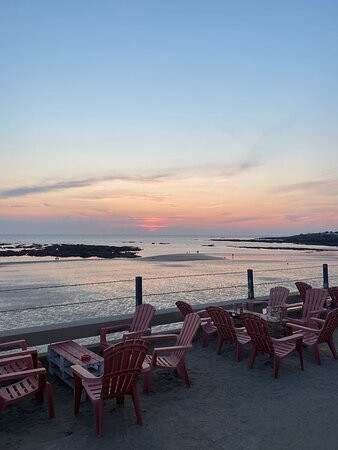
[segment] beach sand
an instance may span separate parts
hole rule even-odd
[[[222,260],[226,258],[215,256],[209,255],[201,253],[184,253],[182,254],[170,254],[158,255],[146,257],[142,257],[142,261],[148,261],[171,262],[177,262],[182,261],[182,262],[202,260]]]
[[[297,355],[288,357],[282,362],[280,378],[276,380],[272,377],[272,361],[264,355],[258,355],[254,369],[249,370],[247,366],[249,348],[245,348],[243,361],[236,364],[233,345],[226,344],[220,356],[215,354],[216,339],[212,338],[208,348],[202,349],[200,339],[196,340],[194,346],[187,359],[187,364],[192,384],[191,388],[186,388],[184,382],[170,372],[158,371],[154,373],[149,396],[142,393],[142,379],[139,383],[140,400],[144,425],[137,426],[131,399],[127,397],[123,406],[111,401],[105,401],[103,437],[99,438],[95,436],[94,418],[91,404],[87,401],[81,405],[80,413],[76,418],[73,414],[73,403],[72,390],[58,379],[52,378],[56,405],[56,418],[50,422],[47,418],[46,405],[37,405],[34,397],[8,408],[1,415],[1,448],[12,449],[121,449],[233,449],[252,450],[277,449],[336,450],[338,439],[337,416],[338,362],[333,359],[326,345],[321,346],[322,366],[316,365],[309,349],[305,350],[305,371],[301,372]],[[336,347],[338,341],[336,332]]]

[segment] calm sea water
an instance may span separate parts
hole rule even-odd
[[[217,301],[245,298],[247,294],[246,279],[246,272],[249,267],[255,271],[255,295],[266,295],[273,285],[283,285],[295,291],[294,281],[302,279],[315,286],[322,286],[322,263],[329,263],[330,281],[331,285],[338,284],[338,252],[327,250],[322,252],[268,249],[239,248],[240,243],[218,242],[210,242],[209,237],[195,236],[188,237],[176,236],[28,236],[0,236],[0,242],[5,242],[26,244],[33,243],[72,243],[122,245],[133,245],[141,247],[140,258],[134,259],[92,260],[55,260],[51,258],[0,258],[0,308],[1,314],[0,329],[7,329],[61,322],[70,322],[74,320],[132,312],[135,304],[135,276],[142,276],[144,301],[153,304],[157,309],[171,307],[180,299],[195,304]],[[215,260],[184,261],[178,262],[145,260],[141,257],[167,254],[188,253],[196,254],[198,252],[222,258]],[[63,287],[50,286],[68,285]]]

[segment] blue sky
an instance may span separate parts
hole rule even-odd
[[[337,221],[338,57],[338,3],[333,1],[209,1],[152,2],[148,1],[57,1],[4,1],[0,0],[0,53],[2,69],[0,73],[0,148],[3,172],[0,188],[0,232],[43,231],[52,222],[59,232],[74,231],[73,221],[89,231],[108,232],[120,229],[136,230],[150,222],[157,223],[150,231],[210,230],[271,232],[315,230],[333,227]]]

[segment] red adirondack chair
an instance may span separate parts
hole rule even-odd
[[[309,324],[309,319],[316,317],[319,317],[320,313],[324,311],[324,307],[328,293],[326,289],[311,288],[306,290],[305,299],[302,309],[302,315],[300,319],[288,318],[288,321],[305,326]]]
[[[38,361],[38,357],[37,350],[33,349],[27,349],[27,345],[25,340],[18,340],[2,343],[0,343],[0,359],[7,358],[15,358],[16,356],[20,356],[31,355],[33,363],[33,368],[42,367],[41,363]],[[9,373],[29,369],[22,360],[19,359],[15,362],[11,362],[8,366],[4,365],[0,366],[0,374]],[[9,350],[14,350],[19,348],[19,351],[9,352]]]
[[[223,308],[217,307],[209,307],[205,309],[211,318],[217,330],[218,338],[216,350],[217,355],[221,353],[221,349],[224,341],[234,342],[236,345],[236,359],[239,363],[241,360],[243,346],[252,340],[247,333],[245,327],[236,328],[233,320],[228,311],[224,310]]]
[[[138,339],[144,334],[150,331],[149,325],[154,315],[156,310],[152,305],[148,304],[143,304],[136,307],[134,316],[131,324],[125,323],[116,325],[109,327],[105,327],[100,330],[100,349],[101,351],[114,344],[111,342],[107,341],[107,334],[124,331],[126,329],[128,336],[125,336],[125,339]]]
[[[299,292],[301,298],[303,302],[305,302],[306,292],[308,289],[312,289],[312,286],[304,282],[296,282],[295,284]]]
[[[51,420],[55,415],[52,391],[52,386],[46,380],[46,368],[34,368],[32,356],[28,354],[24,355],[17,353],[16,357],[0,358],[0,368],[2,369],[0,373],[0,384],[5,383],[5,386],[0,387],[0,413],[5,407],[34,394],[39,402],[43,402],[43,393],[45,390],[47,394],[48,412],[48,416]],[[11,366],[13,370],[10,373]]]
[[[338,306],[338,286],[336,286],[328,289],[329,294],[332,300],[332,304],[330,305],[334,308],[337,308]]]
[[[174,334],[170,334],[150,336],[143,336],[148,341],[175,339],[176,341],[175,345],[167,347],[155,347],[152,355],[147,355],[145,360],[149,365],[149,369],[144,371],[144,392],[148,393],[152,374],[152,372],[155,368],[176,371],[185,381],[187,386],[190,387],[190,381],[185,362],[185,352],[193,348],[192,342],[202,321],[196,313],[191,313],[186,316],[181,330],[179,335]],[[166,355],[159,356],[164,353]]]
[[[138,424],[142,426],[142,419],[137,390],[137,378],[142,369],[142,365],[148,349],[149,344],[143,340],[137,339],[133,340],[127,340],[111,346],[104,351],[104,374],[100,377],[96,377],[78,364],[71,366],[74,378],[74,413],[78,414],[80,406],[80,401],[82,388],[84,388],[88,397],[93,404],[96,420],[96,431],[98,435],[102,435],[103,421],[103,401],[107,399],[116,398],[119,403],[123,402],[124,395],[131,395],[133,402]]]
[[[288,305],[286,302],[287,299],[290,291],[286,288],[281,286],[276,286],[278,287],[271,288],[268,303],[268,307],[272,309],[271,310],[276,312],[276,313],[281,315],[282,317],[286,317],[287,313],[287,308],[295,305]]]
[[[314,318],[309,321],[320,325],[321,329],[308,327],[296,324],[289,323],[287,324],[289,327],[298,331],[302,331],[303,337],[303,344],[312,348],[316,361],[319,365],[321,364],[319,351],[318,344],[326,342],[328,345],[335,359],[338,359],[338,358],[333,339],[333,334],[338,326],[338,309],[335,309],[327,314],[326,319],[324,320],[318,318]]]
[[[280,364],[283,358],[284,358],[296,350],[299,354],[301,369],[304,371],[302,349],[302,335],[299,334],[277,339],[271,337],[269,332],[268,323],[261,317],[251,313],[244,313],[241,317],[249,335],[251,337],[252,347],[249,363],[249,368],[253,368],[254,363],[258,350],[268,354],[274,358],[274,377],[278,379]]]
[[[206,310],[198,310],[194,311],[191,305],[183,301],[178,301],[175,303],[182,315],[183,319],[189,314],[193,313],[197,313],[201,318],[201,325],[200,327],[202,331],[202,346],[207,348],[209,341],[209,337],[217,332],[217,330],[207,313]]]

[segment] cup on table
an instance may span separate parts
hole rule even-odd
[[[91,361],[91,355],[89,354],[85,354],[81,356],[81,361],[86,363]]]

